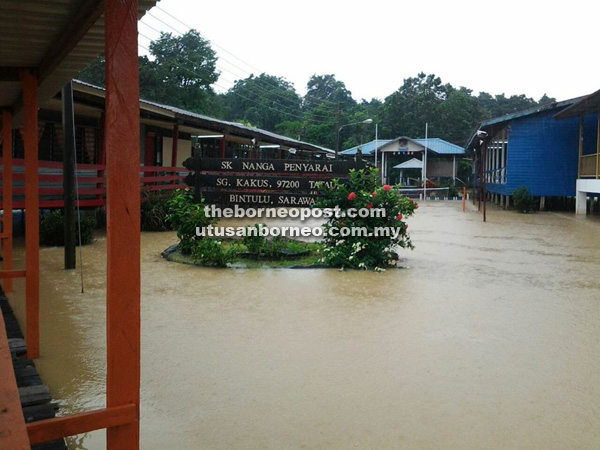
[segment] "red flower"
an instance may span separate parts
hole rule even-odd
[[[196,211],[191,211],[190,214],[190,216],[195,217],[196,213]]]
[[[346,226],[345,222],[340,222],[340,226],[345,227]]]
[[[373,191],[371,195],[374,199],[377,195],[377,194],[374,190],[374,193]]]
[[[384,191],[390,191],[391,188],[390,185],[387,184],[383,186]]]
[[[403,216],[402,214],[399,214],[396,216],[397,220],[402,220]]]
[[[351,201],[355,199],[356,198],[356,194],[355,192],[351,192],[348,196],[348,200]]]
[[[410,203],[414,203],[414,200],[413,199],[409,199]]]
[[[416,204],[414,209],[418,209],[419,207],[418,203],[417,206]]]
[[[373,207],[373,203],[371,202],[368,204],[367,204],[366,208],[369,209],[371,209]]]
[[[404,227],[406,231],[408,228],[408,224],[405,224]]]

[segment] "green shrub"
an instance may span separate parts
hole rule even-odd
[[[249,254],[254,258],[258,259],[263,251],[267,243],[267,241],[265,237],[259,235],[259,231],[262,225],[260,224],[256,224],[252,227],[247,227],[247,231],[246,236],[244,236],[242,240],[242,244],[247,248]],[[256,232],[252,231],[256,228]]]
[[[141,229],[144,231],[167,231],[172,229],[170,224],[167,219],[169,211],[168,197],[149,191],[143,191],[143,197],[141,205]]]
[[[167,222],[177,231],[177,235],[180,240],[180,248],[182,253],[187,255],[191,254],[195,241],[202,239],[196,235],[196,227],[204,227],[218,222],[213,218],[207,218],[204,211],[204,199],[200,199],[200,203],[194,200],[194,194],[190,189],[180,190],[178,189],[168,201],[168,209]]]
[[[331,188],[320,187],[323,197],[316,202],[316,207],[333,209],[337,207],[344,211],[350,208],[384,208],[385,217],[367,217],[363,218],[335,217],[335,215],[328,219],[325,225],[326,236],[323,242],[324,255],[321,262],[334,267],[356,268],[382,270],[388,266],[395,266],[399,257],[397,252],[398,248],[413,248],[408,231],[408,226],[403,220],[413,214],[418,205],[409,198],[398,193],[389,185],[381,186],[377,169],[372,168],[368,170],[350,171],[348,180],[345,184],[334,178]],[[397,230],[396,235],[372,237],[350,236],[344,237],[331,235],[330,230],[335,228],[339,229],[345,227],[363,227],[372,233],[376,227],[386,227]]]
[[[193,243],[191,255],[194,262],[207,266],[218,267],[225,267],[236,260],[239,254],[239,249],[237,244],[225,245],[220,241],[210,238],[204,238]]]
[[[522,186],[512,192],[514,205],[516,210],[522,213],[526,213],[533,212],[535,208],[535,200],[533,196],[528,192],[527,186]]]
[[[65,220],[62,210],[54,210],[47,214],[41,215],[40,220],[40,245],[49,246],[64,246]],[[83,245],[91,243],[93,238],[93,231],[96,225],[95,215],[92,212],[80,211],[81,223],[81,241]],[[77,224],[77,213],[75,216],[76,242],[79,245],[79,228]]]

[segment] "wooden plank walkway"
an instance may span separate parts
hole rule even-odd
[[[43,384],[33,361],[25,359],[26,347],[21,329],[4,293],[0,289],[0,308],[5,326],[9,349],[12,359],[12,368],[16,381],[23,416],[26,423],[47,419],[54,418],[58,410],[58,404],[52,401],[48,387]],[[31,446],[32,450],[67,450],[64,438]],[[0,448],[3,440],[0,433]]]

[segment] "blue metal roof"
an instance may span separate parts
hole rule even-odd
[[[356,155],[357,150],[360,146],[362,155],[370,155],[374,154],[375,149],[376,145],[376,141],[374,140],[369,142],[340,152],[343,155]],[[379,149],[387,144],[393,140],[387,139],[379,139],[377,142],[377,148]]]
[[[427,149],[438,154],[453,155],[459,154],[461,155],[465,153],[465,149],[464,148],[446,141],[440,138],[427,138]],[[373,140],[360,146],[353,147],[344,151],[340,152],[343,155],[355,155],[358,147],[360,147],[363,155],[370,156],[374,154],[375,148],[375,141]],[[424,139],[414,139],[404,136],[393,139],[382,139],[377,141],[378,152],[389,144],[403,139],[409,140],[423,147],[424,149],[426,140]],[[407,149],[398,149],[401,151]]]
[[[461,155],[465,153],[465,149],[457,145],[451,143],[439,138],[428,138],[427,140],[423,138],[413,140],[423,146],[427,146],[428,150],[431,150],[439,154],[454,155],[461,154]]]

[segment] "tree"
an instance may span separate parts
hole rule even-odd
[[[420,73],[415,77],[407,78],[399,89],[385,99],[382,109],[382,131],[389,136],[399,136],[403,135],[413,137],[423,135],[426,122],[436,129],[442,129],[439,114],[439,108],[453,89],[451,85],[442,83],[441,79],[433,74],[427,75]]]
[[[307,84],[307,92],[304,98],[303,105],[303,109],[307,112],[311,112],[318,108],[327,109],[325,110],[333,111],[339,108],[343,110],[355,106],[356,102],[352,97],[351,93],[342,81],[337,80],[333,74],[319,75],[314,74],[309,80]]]
[[[211,86],[218,80],[219,74],[216,69],[217,57],[209,42],[203,38],[196,30],[191,30],[180,36],[174,36],[170,33],[162,33],[158,39],[150,44],[150,56],[139,56],[140,89],[140,96],[145,99],[180,107],[187,110],[215,115],[220,111],[215,94]],[[104,57],[100,57],[80,72],[77,77],[83,81],[101,86],[105,85],[105,68]]]
[[[472,91],[464,87],[460,87],[459,89],[450,91],[447,97],[439,107],[439,130],[433,129],[434,135],[442,137],[446,140],[461,146],[464,145],[472,129],[482,120],[488,117],[488,112],[479,105],[476,98],[472,96]]]
[[[196,30],[191,30],[180,36],[174,36],[170,33],[161,33],[160,38],[151,43],[149,48],[154,60],[146,58],[140,68],[140,72],[146,75],[142,80],[145,84],[140,83],[140,89],[149,100],[172,104],[188,110],[203,113],[210,113],[215,95],[211,86],[218,80],[219,74],[216,69],[217,57],[209,42],[202,37]]]
[[[257,77],[251,75],[245,79],[236,81],[235,85],[223,96],[226,118],[230,120],[245,120],[254,124],[258,127],[270,131],[275,131],[278,124],[301,120],[301,99],[292,84],[283,78],[263,73]]]

